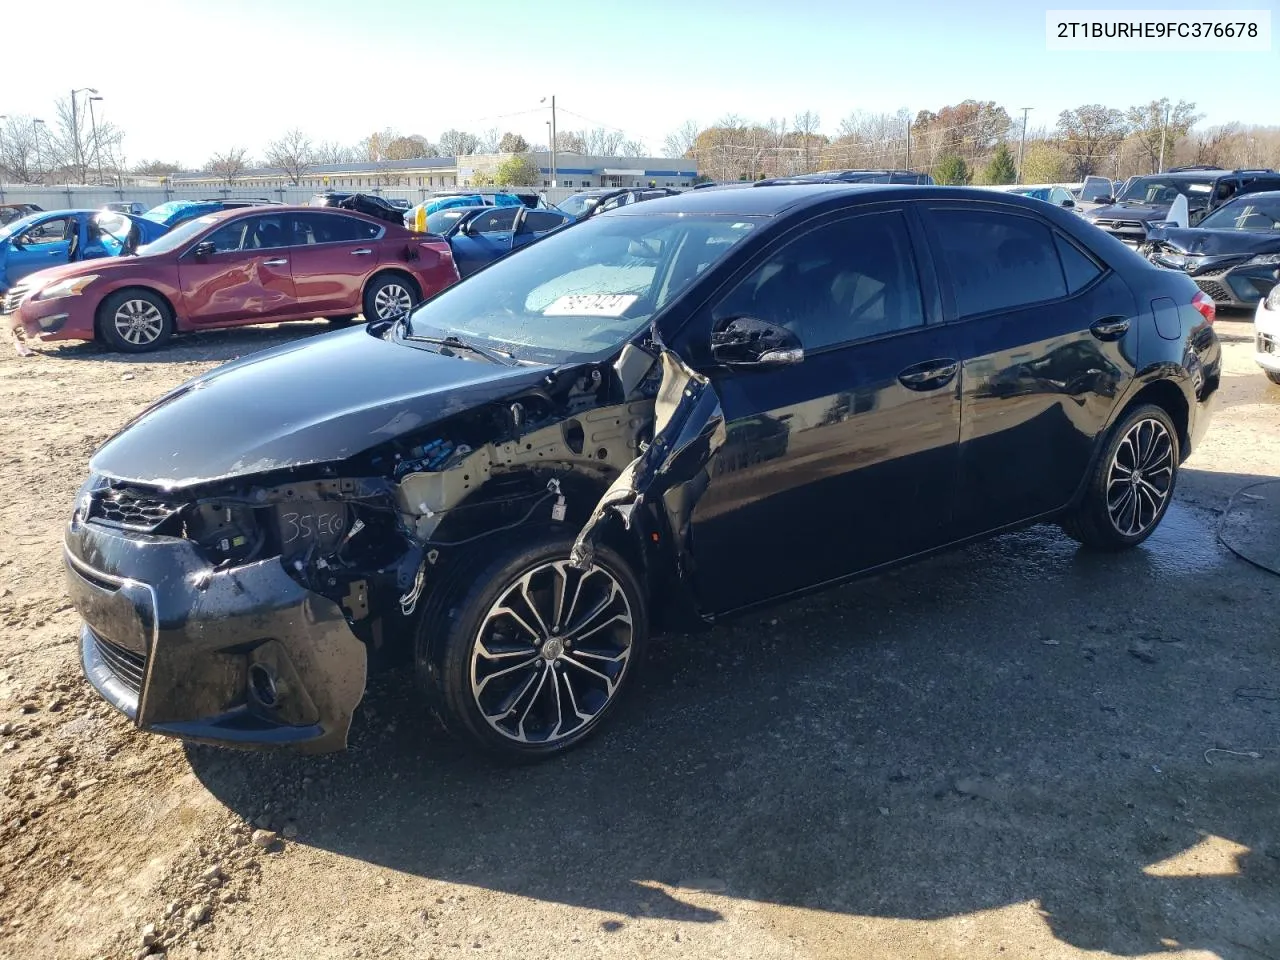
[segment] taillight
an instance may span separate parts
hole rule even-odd
[[[1193,297],[1191,301],[1192,306],[1202,315],[1207,323],[1213,324],[1216,316],[1216,306],[1214,301],[1202,291],[1198,290]]]

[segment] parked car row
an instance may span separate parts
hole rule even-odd
[[[1113,552],[1144,542],[1167,515],[1183,463],[1203,438],[1222,377],[1213,303],[1186,275],[1158,268],[1066,208],[1020,196],[963,187],[805,184],[703,190],[618,206],[563,227],[453,284],[447,243],[332,207],[222,212],[178,228],[139,256],[64,268],[18,310],[30,328],[103,319],[122,333],[167,323],[175,311],[245,302],[285,310],[296,296],[339,297],[344,262],[378,261],[370,279],[444,287],[408,312],[241,358],[164,395],[94,453],[64,533],[69,593],[83,620],[79,649],[88,681],[140,729],[210,743],[320,751],[342,749],[370,669],[405,664],[446,727],[476,746],[515,760],[554,756],[595,734],[635,682],[651,634],[699,629],[746,610],[1032,522],[1055,522],[1088,547]],[[312,311],[348,312],[353,295]],[[164,282],[164,300],[135,293]],[[324,230],[366,232],[338,242]]]

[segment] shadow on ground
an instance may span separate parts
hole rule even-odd
[[[641,684],[604,736],[558,760],[518,770],[489,766],[443,738],[421,716],[408,681],[376,681],[357,720],[350,752],[323,758],[298,758],[190,748],[191,766],[215,796],[246,817],[297,822],[300,842],[403,872],[618,914],[715,922],[719,912],[685,902],[680,888],[704,887],[735,897],[849,915],[930,920],[1035,900],[1054,935],[1074,947],[1128,955],[1195,947],[1234,960],[1280,955],[1280,763],[1280,639],[1264,610],[1277,608],[1280,580],[1235,559],[1216,539],[1214,512],[1175,504],[1158,534],[1139,550],[1107,557],[1081,552],[1054,528],[1034,527],[693,636],[672,637],[655,644]],[[1216,838],[1231,841],[1226,865],[1192,855],[1152,874],[1147,869]],[[1240,488],[1263,477],[1199,477],[1203,489]],[[1210,748],[1258,749],[1258,758],[1206,751]]]
[[[154,351],[136,354],[121,353],[106,348],[95,342],[64,342],[32,346],[43,356],[58,360],[139,364],[184,363],[206,361],[227,361],[249,354],[334,330],[335,325],[323,320],[313,320],[266,326],[200,331],[176,336],[166,345]]]

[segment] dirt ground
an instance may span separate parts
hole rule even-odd
[[[218,362],[320,329],[307,326],[204,335],[138,360],[76,346],[0,358],[0,433],[0,826],[0,956],[54,958],[167,956],[248,958],[451,957],[928,958],[1129,956],[1280,959],[1280,579],[1230,553],[1216,536],[1233,493],[1280,474],[1280,396],[1251,363],[1248,321],[1219,321],[1228,361],[1220,408],[1207,440],[1183,469],[1177,501],[1156,537],[1123,557],[1082,554],[1053,528],[1032,528],[696,636],[664,638],[609,732],[574,754],[534,768],[503,770],[475,760],[426,722],[406,680],[377,679],[358,713],[349,752],[306,759],[195,748],[134,731],[81,680],[74,615],[64,598],[59,534],[92,449],[150,399]],[[1280,506],[1256,492],[1235,500],[1273,523]]]

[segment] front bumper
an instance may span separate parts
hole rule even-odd
[[[200,556],[194,544],[182,539],[142,534],[73,519],[66,529],[64,556],[69,595],[83,619],[81,654],[85,676],[100,694],[141,729],[189,740],[239,747],[286,747],[313,754],[345,747],[352,715],[366,688],[366,649],[352,633],[338,604],[299,585],[287,573],[277,557],[219,571]]]
[[[1268,309],[1265,302],[1259,302],[1254,319],[1255,337],[1255,359],[1258,365],[1268,371],[1280,373],[1280,310]]]
[[[25,336],[29,340],[49,341],[68,340],[91,340],[95,339],[94,316],[97,298],[80,295],[44,301],[34,300],[28,296],[21,300],[12,311],[5,315],[15,333]]]

